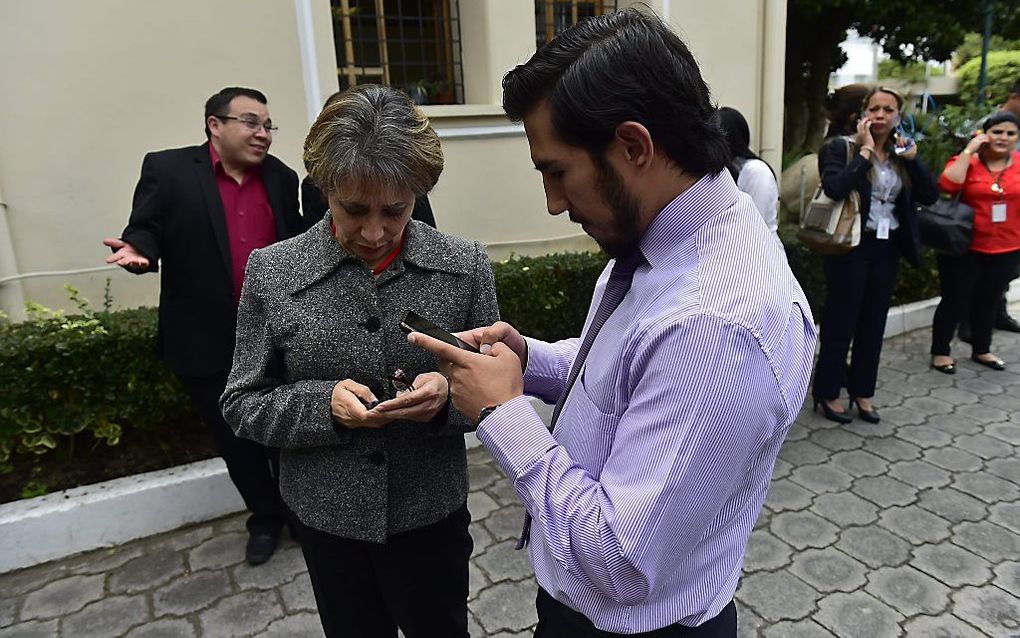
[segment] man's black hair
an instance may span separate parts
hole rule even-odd
[[[550,107],[553,129],[565,143],[584,148],[594,157],[600,157],[614,136],[617,126],[626,121],[636,121],[648,129],[655,144],[684,171],[698,177],[724,169],[729,161],[726,139],[717,122],[709,91],[695,59],[683,41],[657,17],[631,8],[602,16],[590,17],[563,32],[537,51],[528,61],[507,73],[503,80],[503,108],[512,121],[520,121],[545,99]]]
[[[253,89],[241,87],[227,87],[222,89],[207,100],[205,104],[205,111],[204,120],[207,139],[212,136],[207,124],[209,116],[218,115],[226,115],[231,101],[237,97],[247,97],[264,104],[268,103],[266,96],[260,91]]]

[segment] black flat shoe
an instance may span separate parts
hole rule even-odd
[[[942,373],[952,375],[956,373],[956,366],[955,361],[947,364],[937,365],[935,363],[931,363],[931,368]]]
[[[279,540],[279,531],[275,533],[267,532],[252,532],[249,537],[246,548],[246,562],[250,565],[254,566],[262,564],[268,561],[271,556],[275,553]]]
[[[856,402],[859,417],[867,422],[875,424],[880,423],[880,416],[877,410],[873,408],[870,410],[865,410],[856,399],[852,398],[850,402],[852,407]]]
[[[815,398],[814,403],[814,411],[817,411],[819,406],[821,405],[825,418],[836,423],[845,424],[851,423],[853,419],[848,412],[837,412],[831,409],[826,402]]]
[[[1006,364],[1002,361],[998,359],[988,360],[984,360],[980,359],[975,356],[971,356],[972,361],[989,368],[998,371],[1004,371],[1006,368]]]

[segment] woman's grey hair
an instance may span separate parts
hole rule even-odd
[[[428,193],[435,185],[443,169],[443,155],[439,139],[425,115],[406,94],[390,87],[368,84],[350,88],[330,100],[313,124],[305,141],[303,159],[311,181],[327,196],[343,189],[380,187],[407,188],[417,197]]]

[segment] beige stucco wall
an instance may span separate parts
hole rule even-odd
[[[142,156],[148,151],[201,143],[203,100],[225,85],[255,86],[267,93],[273,118],[280,127],[271,151],[301,173],[300,150],[310,117],[337,86],[328,0],[180,0],[162,4],[147,0],[0,0],[0,216],[6,203],[6,224],[13,253],[0,260],[0,278],[18,273],[99,267],[108,253],[100,244],[102,237],[118,234],[126,221]],[[522,128],[506,121],[498,107],[502,74],[534,52],[534,0],[460,0],[466,105],[426,108],[443,140],[447,167],[432,197],[441,229],[486,242],[494,258],[592,246],[567,218],[547,216],[539,175],[532,169]],[[736,106],[747,116],[768,160],[776,161],[781,137],[783,1],[747,0],[659,0],[647,3],[680,30],[698,58],[719,104]],[[109,275],[116,305],[155,304],[159,277],[110,272],[24,280],[24,297],[52,306],[66,307],[62,284],[69,281],[98,303]],[[0,309],[12,311],[13,286],[0,286]]]

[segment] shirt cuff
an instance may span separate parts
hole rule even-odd
[[[558,353],[552,344],[525,336],[528,348],[528,362],[523,376],[525,393],[547,400],[551,397],[553,402],[558,398],[563,386],[564,380],[560,370]]]
[[[515,482],[536,462],[558,445],[526,396],[519,396],[503,404],[484,419],[478,427],[476,434],[480,441],[511,480]]]

